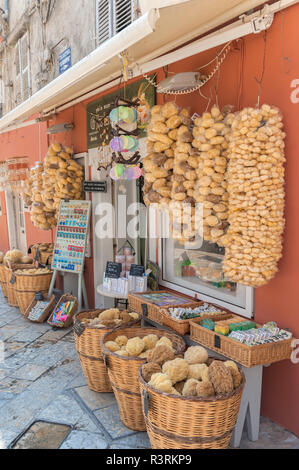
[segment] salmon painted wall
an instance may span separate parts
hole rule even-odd
[[[299,192],[298,176],[299,172],[299,160],[297,154],[299,146],[298,120],[299,116],[299,67],[297,46],[298,38],[299,4],[276,15],[273,25],[266,34],[251,35],[233,44],[232,50],[221,68],[220,73],[201,90],[207,100],[198,93],[177,97],[176,101],[180,106],[190,107],[191,111],[201,113],[216,102],[221,106],[232,103],[237,111],[246,106],[255,106],[258,99],[258,80],[263,76],[261,88],[261,103],[267,103],[278,106],[283,114],[287,136],[286,143],[286,228],[284,236],[284,254],[279,266],[279,274],[266,286],[255,290],[255,319],[260,322],[275,320],[282,327],[290,328],[296,338],[299,338],[298,302],[295,294],[299,277],[299,251],[297,245],[299,238],[299,212],[298,208]],[[285,361],[264,369],[262,405],[262,414],[279,423],[299,436],[299,412],[298,401],[299,379],[299,364],[295,365],[289,361]],[[61,113],[47,124],[49,126],[64,122],[72,122],[76,125],[73,131],[46,138],[46,124],[41,125],[41,156],[45,155],[49,143],[55,140],[74,147],[75,153],[87,152],[86,129],[86,104],[97,99],[100,94]],[[0,136],[0,160],[11,156],[28,154],[32,162],[39,160],[39,126],[32,126]],[[193,71],[206,64],[214,57],[219,49],[214,49],[168,66],[168,74],[186,71]],[[29,215],[26,215],[27,238],[28,244],[38,241],[51,241],[54,234],[37,230],[31,224]],[[93,290],[93,261],[89,258],[86,265],[86,280],[90,304],[94,305]],[[8,243],[3,193],[1,193],[2,209],[0,243],[0,249],[7,249]],[[157,70],[158,82],[165,77],[165,70]],[[158,95],[158,102],[162,103],[174,98]],[[297,79],[298,94],[291,87],[291,83]],[[201,71],[210,73],[215,63]],[[293,103],[291,99],[292,91],[294,95]],[[111,93],[112,89],[102,94]],[[263,75],[263,61],[265,68]]]

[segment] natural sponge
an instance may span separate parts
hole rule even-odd
[[[123,335],[124,336],[118,336],[115,341],[120,347],[122,347],[126,345],[128,341],[128,338],[127,337]]]
[[[174,357],[174,353],[173,349],[168,346],[164,344],[161,344],[157,346],[152,350],[151,350],[148,356],[148,362],[154,362],[160,365],[164,364],[166,361],[173,360],[175,356]]]
[[[182,395],[185,396],[197,396],[197,386],[201,383],[197,380],[192,378],[187,380],[182,391]]]
[[[156,346],[158,346],[162,344],[162,345],[166,345],[170,347],[171,348],[173,348],[173,345],[170,339],[169,339],[165,336],[162,337],[157,341]]]
[[[105,344],[106,350],[107,348],[110,352],[114,352],[119,351],[119,346],[116,342],[112,341],[109,341],[105,343]]]
[[[220,361],[214,360],[209,367],[208,373],[210,381],[212,384],[217,395],[222,394],[227,394],[232,392],[234,388],[232,376],[228,368]]]
[[[161,367],[156,363],[147,363],[142,366],[142,375],[145,381],[148,382],[149,382],[153,374],[160,373],[162,372]]]
[[[112,320],[119,319],[119,317],[120,311],[117,309],[110,309],[101,313],[98,318],[101,320]]]
[[[174,384],[184,380],[187,378],[189,371],[189,366],[187,362],[183,359],[177,358],[176,359],[169,361],[168,361],[163,365],[162,370],[170,379],[173,385]]]
[[[196,390],[197,394],[198,397],[207,398],[215,396],[215,392],[212,384],[208,381],[203,381],[205,382],[200,382],[197,386]]]
[[[193,378],[197,380],[203,380],[204,375],[208,369],[208,366],[205,364],[192,364],[190,365],[189,366],[189,370],[188,377],[186,378],[190,379]]]
[[[234,388],[235,389],[239,387],[242,381],[242,376],[236,364],[232,361],[228,361],[224,362],[224,364],[229,370],[231,374],[233,380],[233,384]]]
[[[158,336],[153,334],[151,334],[144,337],[143,336],[143,340],[145,344],[145,348],[148,350],[153,349],[156,345],[158,341]]]
[[[162,392],[168,393],[172,393],[173,389],[172,384],[170,380],[165,374],[161,373],[155,373],[151,378],[149,385],[158,390]]]
[[[184,357],[188,364],[199,364],[206,363],[208,359],[208,353],[205,348],[204,348],[200,346],[192,346],[191,348],[190,346],[186,352]]]
[[[136,357],[140,355],[143,351],[145,347],[144,341],[140,338],[138,337],[133,338],[129,339],[126,345],[126,350],[129,355],[129,356]]]

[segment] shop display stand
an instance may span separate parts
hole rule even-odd
[[[91,201],[73,201],[66,200],[61,201],[58,220],[56,240],[54,248],[52,267],[53,275],[48,295],[52,295],[58,273],[64,274],[67,273],[78,274],[78,309],[82,311],[82,302],[84,299],[84,306],[88,310],[88,303],[86,287],[84,279],[84,266],[87,243],[87,238],[89,231],[89,226],[91,210]]]
[[[238,364],[242,369],[246,378],[246,382],[242,397],[240,409],[236,425],[232,437],[230,445],[231,447],[236,448],[240,446],[245,423],[246,421],[248,437],[251,441],[257,441],[259,437],[260,419],[261,400],[262,382],[263,366],[256,366],[248,368],[240,364]],[[146,326],[148,324],[171,332],[172,330],[149,319],[144,317],[142,322],[142,326]],[[187,345],[192,346],[198,346],[199,343],[192,341],[189,335],[183,337]],[[226,359],[225,357],[205,347],[211,357]]]
[[[108,291],[104,289],[103,285],[101,285],[97,287],[97,293],[105,297],[112,298],[114,299],[114,305],[116,309],[118,306],[119,305],[125,305],[126,310],[128,307],[128,295],[117,293],[119,292],[112,291]]]

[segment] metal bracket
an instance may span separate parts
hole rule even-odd
[[[253,34],[257,34],[270,28],[273,22],[274,17],[274,13],[266,13],[262,15],[251,20],[251,24],[253,29]]]

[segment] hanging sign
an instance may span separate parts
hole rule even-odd
[[[96,192],[107,193],[107,182],[105,181],[84,181],[83,186],[85,192],[89,192],[90,193]]]

